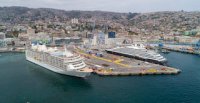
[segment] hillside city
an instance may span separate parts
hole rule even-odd
[[[38,9],[34,9],[23,7],[1,7],[0,10],[0,22],[1,48],[7,46],[24,47],[27,40],[35,41],[39,41],[49,43],[59,39],[66,38],[72,41],[81,42],[86,44],[91,42],[87,39],[96,36],[100,33],[105,34],[112,32],[116,34],[115,40],[110,39],[103,44],[114,45],[117,43],[121,44],[125,42],[130,43],[135,41],[152,42],[172,42],[190,44],[198,44],[200,39],[200,12],[188,12],[184,11],[170,12],[169,11],[163,12],[141,13],[118,13],[114,12],[94,11],[68,11],[52,9],[42,8]],[[94,41],[92,45],[97,45]]]

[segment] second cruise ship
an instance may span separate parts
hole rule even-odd
[[[147,50],[143,44],[139,44],[140,43],[136,44],[133,44],[129,46],[123,47],[118,47],[111,49],[109,49],[105,50],[109,53],[116,54],[116,55],[120,55],[128,57],[132,57],[137,59],[149,62],[151,62],[159,64],[166,64],[167,60],[167,59],[160,55],[160,54],[156,52],[151,50]]]

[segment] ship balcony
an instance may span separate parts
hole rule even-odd
[[[83,57],[82,59],[79,55],[78,57],[70,58],[64,58],[64,62],[67,63],[71,63],[83,60]]]
[[[71,63],[79,61],[82,61],[84,59],[80,57],[79,58],[75,57],[77,58],[70,59],[66,58],[68,59],[64,59],[64,63]]]
[[[81,69],[87,66],[86,65],[84,62],[82,62],[78,64],[71,64],[77,69]]]

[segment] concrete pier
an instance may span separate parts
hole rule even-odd
[[[165,47],[161,48],[164,49],[177,52],[185,53],[197,55],[200,55],[200,52],[196,52],[189,50],[182,50],[178,48],[174,48]]]
[[[25,48],[19,48],[21,47],[17,48],[13,49],[15,48],[0,48],[0,53],[11,52],[17,52],[22,53],[20,52],[25,52]]]
[[[177,74],[181,72],[180,70],[172,68],[170,69],[168,68],[164,70],[152,69],[143,69],[133,70],[119,71],[99,70],[94,70],[94,74],[95,73],[99,75],[106,76],[125,76],[140,75],[166,75]]]
[[[174,74],[178,74],[182,71],[181,70],[174,68],[152,63],[146,62],[131,58],[124,57],[122,56],[118,56],[104,52],[104,56],[102,57],[98,57],[92,54],[88,54],[83,51],[79,51],[76,53],[78,53],[85,58],[85,61],[90,68],[94,70],[94,73],[103,76],[123,76],[140,75],[159,75],[163,74],[167,75]]]

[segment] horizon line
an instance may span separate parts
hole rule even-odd
[[[109,11],[101,10],[77,10],[79,9],[75,10],[76,9],[69,10],[58,8],[54,8],[40,7],[34,7],[20,6],[0,6],[1,8],[5,8],[8,7],[6,8],[13,7],[19,7],[33,9],[52,9],[56,10],[69,11],[82,11],[93,12],[97,11],[101,12],[105,12],[120,13],[134,13],[145,14],[152,13],[167,12],[200,12],[200,9],[199,11],[197,10],[192,11],[182,10],[172,10],[174,11],[166,10],[156,11],[142,12],[130,12],[132,11],[128,12],[123,12],[115,11],[111,11],[107,10]]]

